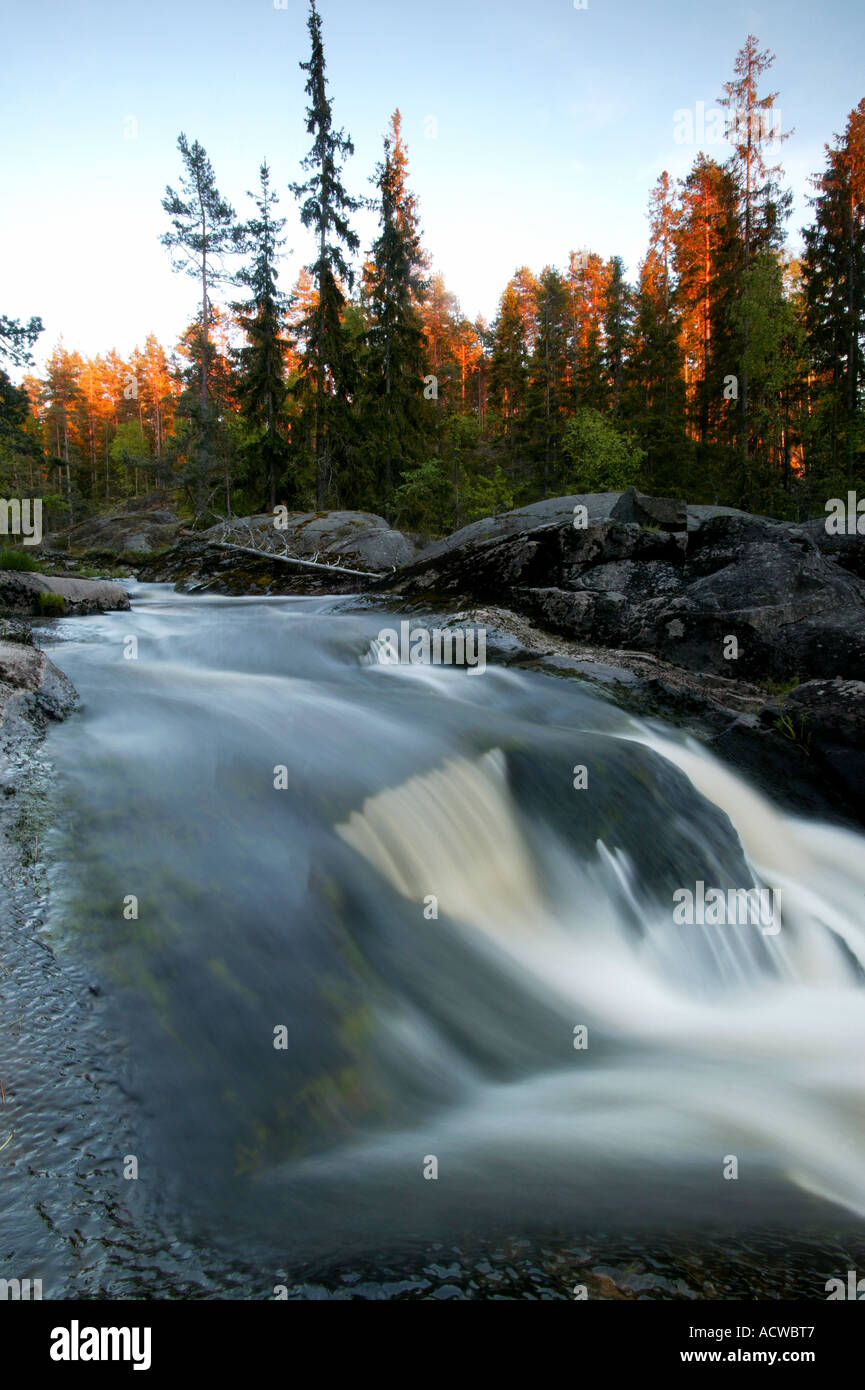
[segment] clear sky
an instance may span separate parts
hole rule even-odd
[[[793,240],[806,217],[807,178],[821,167],[824,146],[865,92],[865,4],[860,0],[722,0],[589,0],[584,10],[559,0],[320,0],[334,119],[352,135],[357,149],[344,174],[351,193],[366,195],[391,111],[400,106],[426,246],[467,316],[493,317],[505,282],[518,266],[565,265],[571,248],[622,255],[633,276],[645,248],[648,191],[662,169],[683,177],[697,148],[676,141],[675,112],[704,106],[707,128],[738,49],[750,31],[778,55],[770,75],[784,129],[796,128],[781,155],[797,200],[789,226]],[[91,355],[114,347],[125,354],[152,330],[169,349],[196,310],[195,282],[173,274],[158,235],[167,227],[161,204],[166,183],[179,183],[178,131],[206,146],[221,190],[245,216],[261,159],[266,157],[289,224],[282,283],[287,288],[311,253],[288,188],[308,147],[301,61],[309,55],[305,0],[3,0],[0,183],[0,312],[45,321],[40,356],[63,334],[66,345]],[[364,251],[376,232],[368,214],[357,221]],[[707,153],[724,159],[728,146],[704,143]]]

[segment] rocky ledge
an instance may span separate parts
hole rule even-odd
[[[552,632],[602,646],[648,653],[691,671],[747,681],[798,683],[809,678],[857,680],[865,675],[865,582],[858,573],[865,537],[832,538],[813,524],[783,523],[719,508],[692,508],[677,500],[645,498],[631,492],[557,499],[473,526],[424,550],[387,586],[403,597],[503,605]]]

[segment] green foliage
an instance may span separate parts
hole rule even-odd
[[[40,570],[40,565],[33,556],[24,551],[14,549],[0,545],[0,571],[21,571],[36,572]]]
[[[514,506],[514,495],[512,482],[504,474],[500,466],[496,465],[491,476],[465,471],[461,476],[461,503],[462,513],[461,520],[463,525],[505,511],[511,510]]]
[[[786,712],[784,706],[785,701],[782,697],[779,701],[779,712],[778,717],[774,722],[774,727],[780,734],[794,745],[806,756],[810,756],[812,735],[810,730],[806,728],[807,715],[802,714],[797,722],[794,716]]]
[[[252,263],[240,271],[238,279],[248,292],[248,300],[232,305],[248,342],[235,354],[238,371],[237,394],[247,430],[243,444],[245,463],[244,481],[259,488],[271,511],[276,504],[277,481],[284,472],[288,458],[288,437],[285,407],[288,387],[285,378],[285,357],[289,345],[284,328],[289,300],[278,288],[277,257],[285,238],[280,236],[286,220],[273,216],[279,199],[270,189],[270,172],[265,162],[259,167],[260,185],[258,194],[248,193],[255,203],[257,215],[246,224],[245,235],[252,252]]]
[[[565,461],[563,484],[568,491],[583,492],[624,490],[638,482],[645,452],[623,434],[600,412],[590,407],[579,408],[565,426],[561,452]]]
[[[399,523],[418,530],[427,530],[438,535],[444,534],[450,527],[452,516],[452,488],[447,468],[441,458],[436,457],[402,473],[403,482],[395,489],[394,498],[395,513]]]
[[[119,424],[109,448],[109,456],[115,462],[133,466],[141,460],[146,460],[150,455],[150,443],[138,420],[132,420]]]
[[[66,611],[66,599],[60,594],[42,592],[37,595],[35,604],[38,615],[44,617],[59,617],[64,615]]]

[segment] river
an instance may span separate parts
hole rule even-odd
[[[6,1184],[6,1234],[52,1296],[247,1297],[415,1296],[489,1296],[498,1260],[513,1272],[510,1297],[565,1297],[587,1251],[639,1258],[677,1240],[694,1252],[689,1296],[700,1297],[699,1264],[711,1242],[773,1242],[861,1242],[865,1215],[865,839],[847,830],[789,818],[683,734],[630,716],[583,681],[489,664],[484,672],[381,663],[376,634],[403,619],[348,597],[251,599],[184,596],[163,585],[133,585],[133,611],[46,625],[40,639],[82,695],[82,712],[50,732],[44,752],[54,770],[57,812],[45,856],[51,883],[42,963],[29,984],[45,992],[28,1044],[10,1050],[21,1116]],[[675,922],[674,894],[697,886],[776,892],[777,921]],[[790,1297],[847,1271],[800,1256],[790,1256]]]

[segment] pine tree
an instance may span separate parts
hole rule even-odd
[[[171,220],[172,229],[160,238],[172,254],[172,268],[200,279],[202,300],[199,319],[205,342],[204,350],[200,351],[199,442],[195,488],[196,516],[204,510],[205,492],[213,468],[208,449],[208,433],[210,428],[208,378],[210,357],[208,342],[211,321],[210,291],[225,278],[224,261],[227,255],[242,249],[243,241],[233,207],[219,194],[213,169],[205,150],[196,139],[191,146],[182,132],[178,139],[178,148],[184,161],[179,193],[167,185],[162,207]]]
[[[85,448],[80,426],[81,385],[80,380],[83,364],[80,354],[66,350],[61,340],[56,345],[46,365],[45,391],[46,409],[46,430],[48,446],[53,455],[51,462],[58,472],[58,493],[64,493],[70,525],[75,520],[75,505],[73,493],[73,475],[77,476]]]
[[[597,409],[603,409],[607,402],[607,386],[604,359],[604,318],[608,270],[598,253],[582,251],[570,253],[566,284],[568,300],[568,332],[567,350],[570,405],[575,409],[581,406]]]
[[[154,456],[159,460],[163,455],[166,437],[172,432],[175,392],[170,369],[166,353],[153,334],[149,334],[145,342],[144,352],[135,361],[136,374],[140,383],[139,390],[145,421],[151,432]]]
[[[738,254],[736,185],[731,172],[700,153],[681,187],[680,215],[674,236],[674,260],[691,428],[691,433],[706,445],[721,415],[723,366],[730,360],[728,303],[742,272]]]
[[[0,361],[4,360],[16,366],[33,365],[32,348],[40,334],[44,331],[41,318],[34,316],[25,324],[0,314]]]
[[[310,101],[307,111],[307,132],[316,138],[301,166],[311,174],[307,182],[292,184],[292,192],[301,202],[302,225],[314,230],[318,257],[309,268],[318,295],[311,318],[302,325],[304,338],[303,383],[305,394],[313,399],[312,452],[315,466],[317,507],[321,509],[333,480],[333,473],[346,452],[346,407],[351,387],[352,369],[341,321],[345,300],[340,281],[352,288],[354,276],[343,251],[356,252],[360,241],[347,220],[362,204],[347,193],[341,181],[342,164],[354,151],[353,143],[343,130],[333,130],[331,105],[328,97],[321,20],[314,0],[310,0],[308,23],[311,45],[310,59],[299,66],[308,74],[305,89]]]
[[[246,335],[247,343],[236,354],[240,372],[237,391],[242,416],[252,430],[254,448],[264,466],[264,481],[268,508],[272,511],[276,504],[277,480],[285,465],[288,447],[284,410],[287,394],[285,375],[286,356],[289,346],[285,332],[288,299],[278,288],[277,255],[285,240],[280,234],[286,222],[273,215],[279,199],[271,190],[269,169],[265,161],[260,168],[260,191],[249,195],[255,202],[257,216],[246,223],[245,235],[252,254],[252,264],[239,272],[238,279],[249,291],[249,299],[233,305],[240,326]]]

